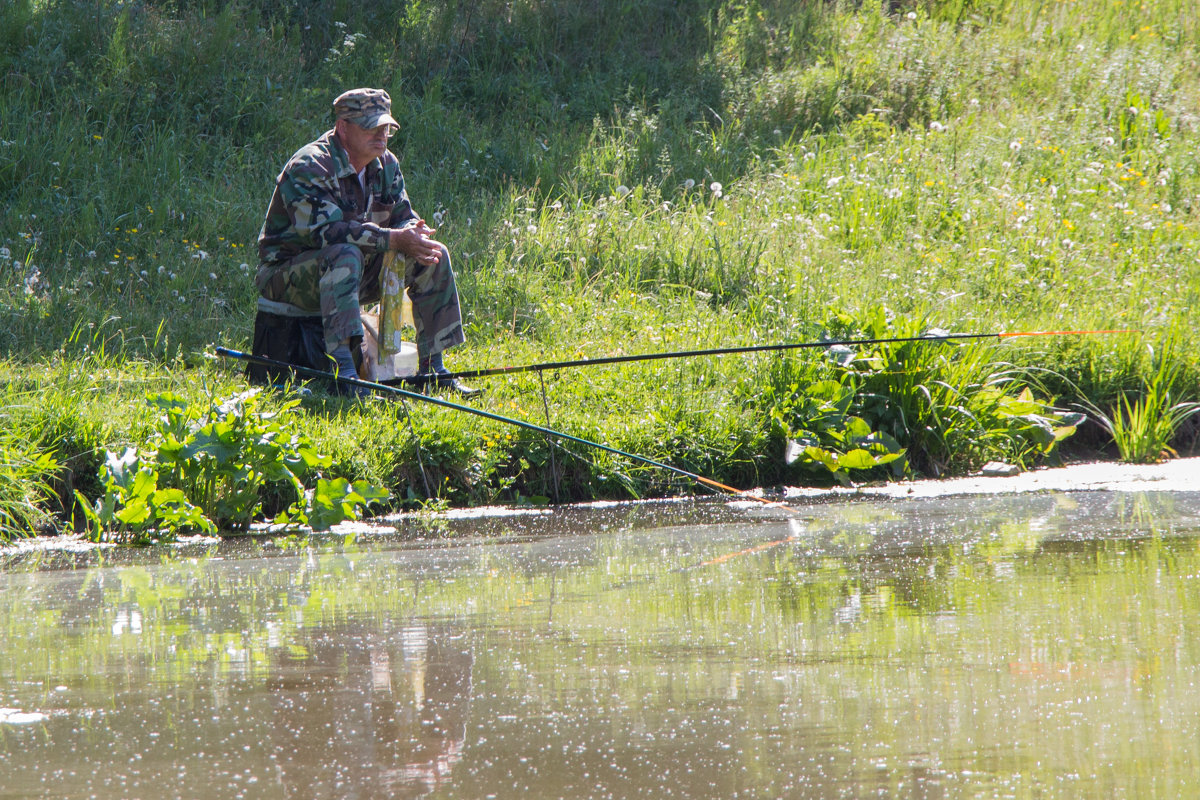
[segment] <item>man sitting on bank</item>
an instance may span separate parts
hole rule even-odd
[[[280,172],[258,240],[260,262],[255,283],[269,306],[320,316],[326,361],[341,377],[358,378],[356,363],[364,332],[360,305],[380,300],[380,272],[386,252],[394,251],[404,258],[404,281],[412,306],[421,383],[449,388],[467,397],[480,393],[451,377],[443,362],[442,352],[465,341],[455,278],[447,249],[432,237],[436,233],[412,209],[396,156],[388,150],[387,141],[400,125],[391,115],[390,95],[381,89],[360,88],[345,92],[334,100],[335,127],[295,153]],[[274,335],[270,326],[256,323],[255,350],[270,349],[261,340]]]

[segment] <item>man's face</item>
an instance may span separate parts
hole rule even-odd
[[[352,162],[364,165],[373,159],[381,156],[386,152],[388,139],[394,130],[393,126],[385,124],[370,129],[366,129],[346,120],[341,120],[340,135],[342,142],[351,158]]]

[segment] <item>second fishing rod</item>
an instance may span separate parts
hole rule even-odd
[[[443,377],[465,379],[498,375],[507,375],[579,367],[607,365],[645,361],[807,349],[862,346],[919,342],[940,342],[1042,336],[1098,335],[1138,332],[1126,329],[1082,330],[931,334],[895,337],[818,340],[804,342],[738,346],[597,357],[459,371]],[[388,385],[398,385],[422,378],[418,376],[413,378],[399,378],[383,381]]]

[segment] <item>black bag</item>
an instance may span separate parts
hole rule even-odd
[[[285,316],[259,310],[255,318],[252,354],[258,356],[314,370],[329,371],[331,361],[326,355],[321,316],[301,317]],[[251,363],[245,368],[248,380],[258,383],[281,383],[298,377],[292,370],[259,364]]]

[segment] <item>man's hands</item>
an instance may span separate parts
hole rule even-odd
[[[418,219],[416,224],[403,229],[392,229],[389,234],[389,249],[397,251],[425,265],[432,265],[439,262],[441,255],[442,245],[431,237],[437,232],[428,226],[423,219]]]

